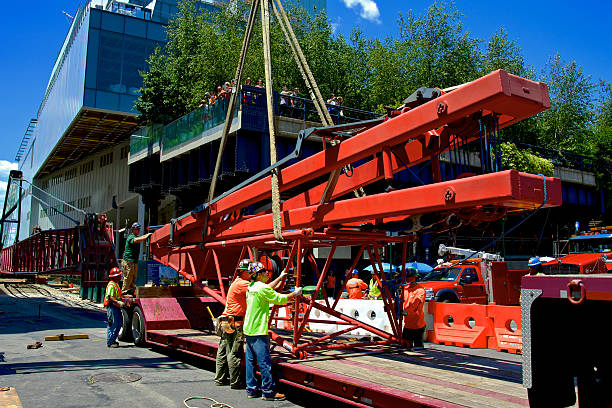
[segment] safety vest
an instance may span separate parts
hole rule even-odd
[[[103,305],[104,303],[104,307],[107,307],[110,303],[110,299],[108,298],[112,295],[116,298],[120,298],[121,296],[121,290],[119,286],[116,282],[112,281],[111,281],[107,284]]]

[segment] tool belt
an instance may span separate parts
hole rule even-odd
[[[244,318],[243,316],[220,316],[219,319],[220,328],[228,334],[231,334],[235,332],[237,326],[241,326],[243,322]]]
[[[242,316],[220,316],[219,319],[220,322],[228,322],[230,321],[239,322],[244,320],[244,317]]]

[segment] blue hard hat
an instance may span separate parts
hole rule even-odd
[[[353,269],[352,274],[359,274],[359,273],[357,269]]]
[[[534,256],[536,257],[531,257],[528,262],[528,267],[534,267],[538,266],[542,264],[539,258],[540,257]]]

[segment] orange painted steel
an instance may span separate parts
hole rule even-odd
[[[509,306],[487,305],[487,316],[491,321],[493,332],[493,338],[489,345],[493,345],[497,351],[505,351],[511,353],[522,353],[522,335],[521,306]]]
[[[487,315],[487,305],[451,303],[441,303],[433,301],[429,301],[428,308],[428,313],[432,314],[433,318],[433,330],[428,333],[428,340],[435,343],[461,347],[478,348],[488,348],[488,338],[492,336],[493,328],[490,320]]]
[[[405,155],[404,161],[409,166],[438,155],[444,148],[430,149],[435,142],[436,135],[441,135],[445,132],[455,133],[467,123],[475,121],[479,116],[495,113],[501,129],[551,107],[546,84],[527,80],[499,70],[401,114],[358,134],[292,165],[278,170],[280,191],[284,192],[329,173],[334,170],[378,154],[387,148],[400,153],[406,143],[411,143],[409,151],[415,153]],[[214,225],[219,218],[271,197],[270,177],[265,177],[211,204],[210,220],[209,225]],[[188,215],[178,220],[172,225],[168,224],[155,232],[151,241],[154,247],[162,248],[168,245],[171,235],[183,242],[196,243],[201,241],[204,218],[202,212]],[[334,189],[336,196],[342,191],[354,188],[356,182],[362,186],[376,181],[379,173],[384,177],[384,170],[374,172],[378,165],[373,164],[365,176],[360,175],[360,166],[353,170],[355,181]],[[400,163],[392,157],[394,172],[399,169]],[[305,205],[321,194],[313,192]]]
[[[266,210],[250,215],[245,214],[248,206],[259,206],[271,199],[270,176],[264,177],[212,201],[207,209],[204,205],[157,230],[151,238],[151,252],[157,260],[176,269],[180,274],[222,303],[238,262],[246,253],[252,259],[282,253],[280,269],[291,273],[297,287],[302,286],[303,274],[312,271],[316,285],[312,298],[296,297],[289,308],[297,312],[278,319],[277,308],[272,308],[271,321],[284,321],[294,332],[286,339],[271,330],[272,341],[300,357],[315,350],[350,347],[366,343],[330,344],[325,342],[351,330],[345,327],[320,339],[304,342],[302,338],[310,319],[311,309],[317,309],[335,318],[339,325],[364,329],[381,339],[379,344],[402,343],[400,302],[385,284],[379,249],[393,242],[402,244],[402,259],[406,259],[407,242],[417,239],[414,234],[397,237],[387,236],[385,222],[413,222],[417,229],[439,224],[442,229],[452,225],[449,219],[454,217],[467,222],[476,217],[489,222],[501,218],[508,212],[561,205],[562,196],[560,180],[510,170],[467,177],[442,182],[438,157],[452,146],[458,147],[479,140],[490,148],[493,142],[483,136],[545,110],[550,104],[546,85],[521,78],[502,71],[496,71],[413,108],[405,108],[388,116],[381,123],[310,129],[304,132],[324,138],[339,137],[342,141],[289,166],[276,169],[283,198],[281,213],[282,243],[272,235],[272,213]],[[359,248],[350,269],[356,266],[363,253],[368,253],[376,279],[380,282],[385,311],[390,321],[389,333],[336,311],[340,294],[319,304],[315,300],[324,287],[335,248],[340,246],[355,246]],[[351,191],[384,179],[390,182],[395,173],[432,159],[433,184],[401,189],[354,198],[346,198]],[[467,309],[477,323],[476,334],[470,332],[468,317],[456,316],[456,330],[461,324],[468,328],[451,343],[473,347],[486,347],[490,332],[485,310],[481,315],[478,309]],[[342,174],[333,189],[330,201],[321,204],[321,196],[327,184],[316,185],[316,181],[347,165],[353,165],[352,174]],[[326,265],[321,269],[311,252],[316,248],[329,248]],[[487,131],[485,123],[494,123]]]

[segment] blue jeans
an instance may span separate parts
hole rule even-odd
[[[275,395],[275,386],[271,370],[271,362],[269,346],[269,335],[263,335],[261,336],[246,336],[246,391],[248,395],[258,395],[260,388],[255,374],[256,370],[255,364],[255,360],[257,360],[262,382],[261,389],[264,396],[271,397]]]
[[[113,305],[109,305],[107,308],[107,322],[108,326],[107,331],[107,346],[112,345],[116,340],[118,336],[120,329],[122,325],[122,315],[120,310],[117,306]]]

